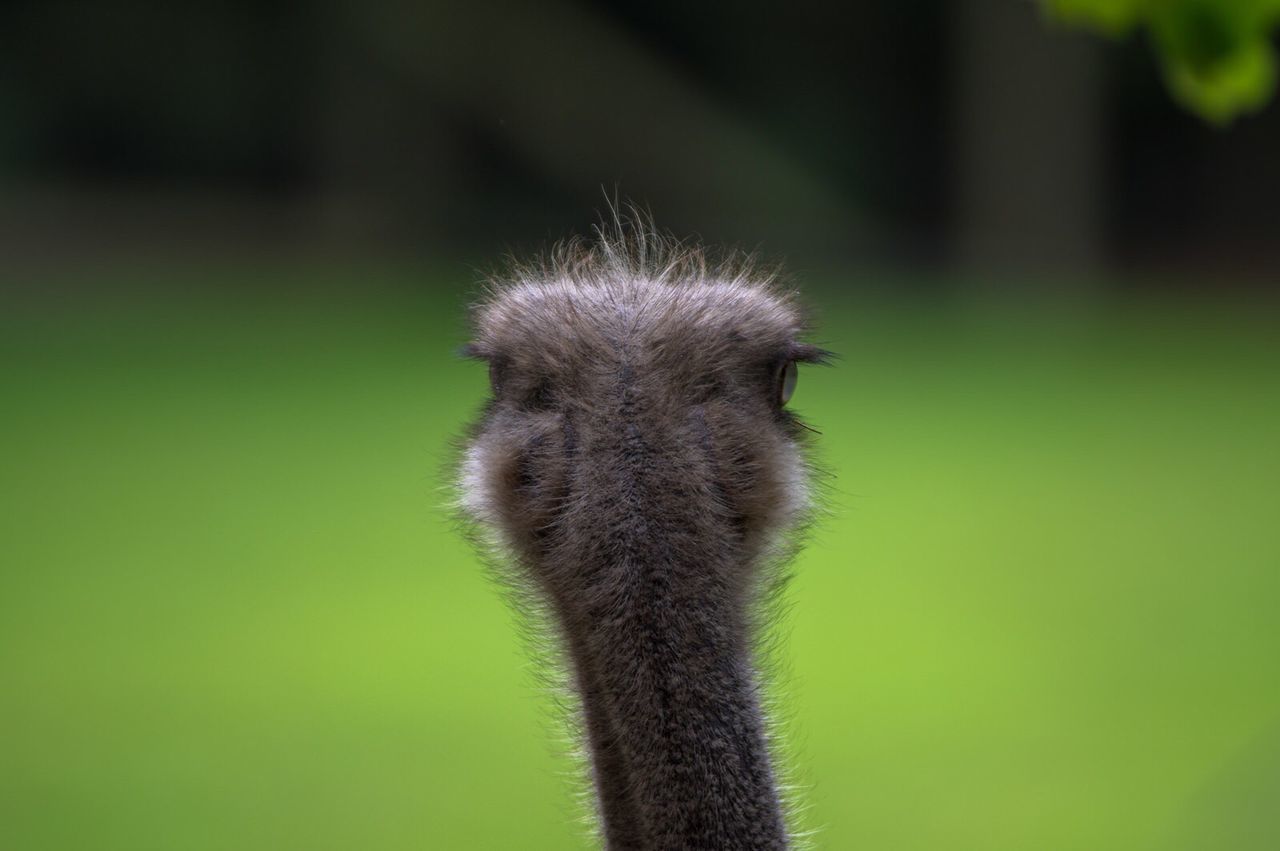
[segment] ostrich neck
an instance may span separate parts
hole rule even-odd
[[[651,455],[632,430],[627,455],[590,509],[602,532],[578,541],[574,593],[556,595],[583,709],[606,840],[610,849],[784,849],[787,845],[781,807],[775,787],[752,660],[744,576],[750,576],[740,532],[729,517],[698,504],[709,491],[705,484],[681,489],[662,473],[669,460]]]

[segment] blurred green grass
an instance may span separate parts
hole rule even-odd
[[[0,481],[0,847],[18,849],[551,849],[589,847],[539,695],[501,598],[450,526],[442,475],[449,441],[482,400],[484,370],[452,356],[464,333],[458,290],[405,295],[407,271],[351,272],[351,281],[387,285],[267,299],[237,272],[233,286],[142,302],[8,311],[0,321]],[[804,372],[795,404],[822,432],[820,456],[837,473],[827,516],[796,568],[784,695],[808,828],[822,849],[1264,849],[1280,834],[1280,511],[1280,351],[1273,307],[1138,300],[1088,312],[891,306],[818,293],[823,341],[844,356],[835,369]]]

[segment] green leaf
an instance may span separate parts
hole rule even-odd
[[[1039,0],[1048,14],[1066,25],[1089,28],[1113,38],[1125,36],[1137,29],[1145,31],[1160,61],[1167,86],[1175,100],[1211,123],[1225,125],[1242,114],[1258,111],[1268,103],[1276,89],[1277,61],[1270,37],[1280,19],[1280,0]]]

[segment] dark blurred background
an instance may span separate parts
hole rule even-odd
[[[1280,280],[1280,108],[1273,101],[1278,0],[900,0],[846,4],[531,2],[8,2],[0,3],[0,849],[549,849],[593,847],[571,753],[500,595],[450,520],[452,444],[486,396],[484,367],[458,359],[468,305],[486,270],[592,227],[611,201],[635,201],[678,237],[744,247],[785,262],[818,318],[815,340],[841,355],[834,368],[805,370],[793,405],[815,428],[827,503],[791,584],[776,699],[796,806],[792,825],[816,847],[977,851],[1270,851],[1280,835],[1280,345],[1276,293]]]
[[[1280,131],[1280,111],[1270,108],[1227,129],[1212,126],[1172,102],[1147,40],[1138,32],[1114,45],[1049,20],[1037,5],[1011,1],[861,3],[841,9],[802,0],[782,10],[766,4],[520,2],[455,3],[193,2],[177,4],[106,2],[7,3],[0,32],[0,247],[7,264],[198,251],[396,255],[469,260],[562,237],[591,225],[606,193],[648,205],[666,229],[788,256],[799,268],[902,265],[915,269],[1037,272],[1050,277],[1112,271],[1107,286],[1268,286],[1279,264],[1272,216],[1280,175],[1273,162]],[[951,287],[945,276],[927,276],[919,287]]]

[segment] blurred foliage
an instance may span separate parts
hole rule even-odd
[[[1275,52],[1270,35],[1280,19],[1280,0],[1040,0],[1053,15],[1066,23],[1089,26],[1116,38],[1140,29],[1147,31],[1162,64],[1166,81],[1173,96],[1182,104],[1214,124],[1225,124],[1242,114],[1258,110],[1268,102],[1275,89],[1277,73]]]

